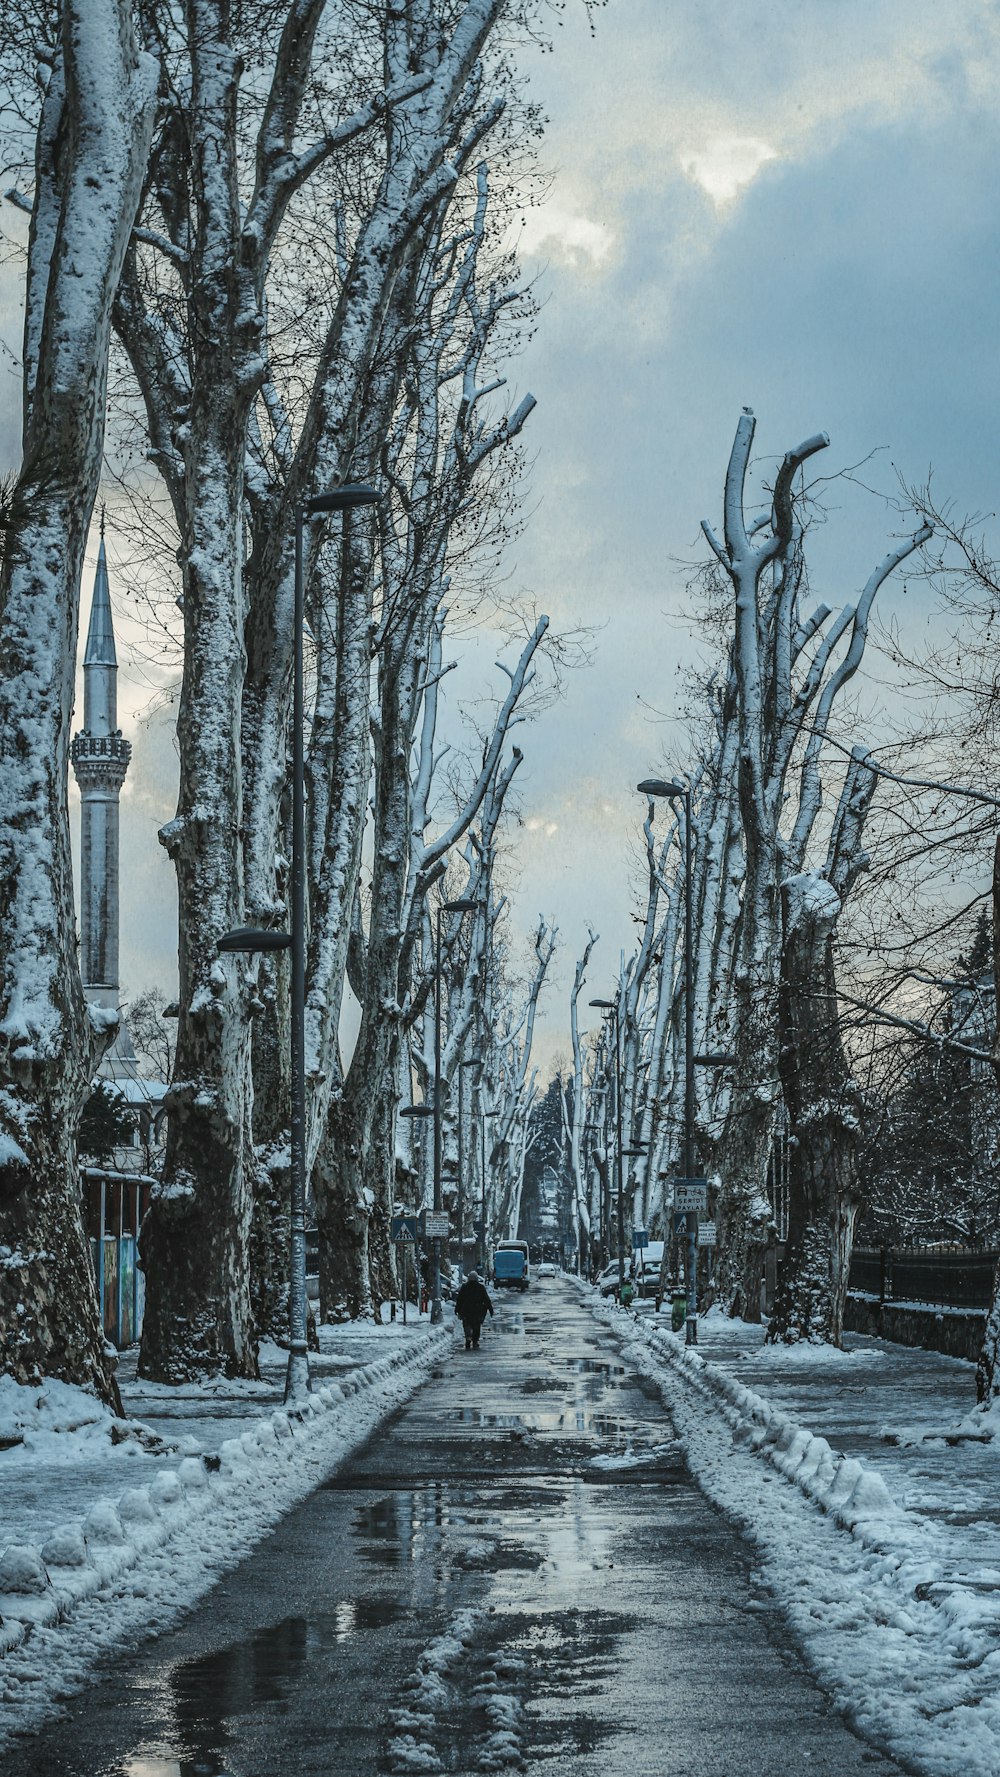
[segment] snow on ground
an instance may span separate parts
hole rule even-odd
[[[80,1688],[96,1658],[126,1643],[162,1630],[242,1557],[271,1526],[350,1454],[417,1387],[452,1332],[411,1318],[409,1326],[323,1328],[313,1365],[314,1391],[305,1409],[285,1411],[281,1405],[286,1354],[275,1346],[261,1350],[261,1383],[216,1382],[169,1389],[136,1381],[133,1362],[122,1365],[121,1383],[127,1421],[118,1421],[83,1391],[52,1381],[33,1389],[0,1380],[0,1749],[10,1735],[35,1729],[57,1701]]]
[[[811,1665],[838,1705],[859,1731],[930,1777],[996,1777],[1000,1764],[1000,1450],[955,1434],[974,1403],[974,1368],[962,1361],[851,1335],[845,1353],[807,1346],[763,1347],[764,1330],[712,1315],[701,1321],[696,1352],[653,1317],[623,1311],[593,1295],[592,1311],[612,1328],[628,1360],[658,1384],[700,1486],[756,1541],[762,1581],[778,1598]]]
[[[394,1777],[406,1777],[410,1773],[442,1773],[447,1768],[438,1749],[443,1739],[469,1741],[462,1751],[469,1771],[479,1773],[524,1769],[524,1708],[520,1698],[509,1690],[510,1683],[524,1672],[524,1661],[517,1656],[497,1655],[469,1691],[464,1667],[489,1614],[489,1608],[472,1606],[457,1611],[443,1629],[420,1654],[416,1668],[403,1687],[403,1702],[390,1711],[387,1762]],[[485,1730],[473,1733],[468,1725],[474,1709],[483,1711]]]

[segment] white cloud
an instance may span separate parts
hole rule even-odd
[[[716,207],[721,210],[731,204],[756,177],[764,165],[778,157],[776,150],[760,139],[742,136],[723,136],[709,140],[703,147],[693,150],[682,150],[679,160],[685,175],[704,190]]]
[[[577,269],[597,269],[607,258],[614,244],[614,234],[607,225],[593,221],[557,198],[525,213],[520,245],[527,252],[558,261]]]

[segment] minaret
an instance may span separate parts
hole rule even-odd
[[[72,740],[71,759],[81,795],[81,970],[86,998],[92,1005],[118,1010],[119,1001],[119,797],[131,756],[131,744],[123,738],[117,723],[117,666],[104,537],[104,515],[102,510],[99,553],[84,661],[84,729]]]

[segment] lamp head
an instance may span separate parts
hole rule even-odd
[[[611,1001],[604,999],[594,999],[589,1002],[590,1007],[608,1010],[614,1010],[616,1002]]]
[[[449,913],[462,913],[476,909],[479,903],[475,898],[465,896],[441,903],[441,911]]]
[[[348,510],[356,507],[376,504],[382,496],[377,490],[362,484],[346,484],[325,494],[317,495],[303,502],[302,509],[305,516],[309,517],[324,513]]]
[[[656,778],[649,778],[640,782],[636,787],[638,792],[650,798],[664,798],[670,800],[680,797],[686,797],[689,793],[687,787],[676,779],[667,780]]]
[[[222,934],[217,941],[217,950],[222,953],[240,953],[249,954],[267,951],[276,951],[290,948],[292,943],[291,934],[280,930],[245,927],[239,927]]]

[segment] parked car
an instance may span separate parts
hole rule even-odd
[[[611,1295],[618,1288],[619,1278],[619,1266],[617,1260],[604,1267],[595,1281],[595,1286],[602,1296]]]
[[[646,1248],[636,1253],[634,1281],[636,1294],[642,1298],[654,1298],[658,1291],[664,1243],[658,1240],[649,1242]]]

